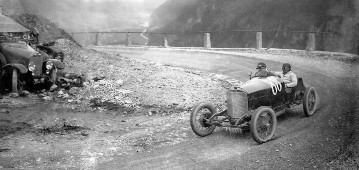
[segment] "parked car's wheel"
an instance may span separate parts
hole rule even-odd
[[[257,108],[251,118],[250,127],[250,129],[252,136],[257,143],[261,144],[266,142],[270,140],[274,135],[275,129],[276,131],[277,121],[275,113],[271,108],[266,106],[262,106],[262,107]]]
[[[313,88],[315,87],[307,87],[304,93],[303,102],[303,109],[306,116],[311,116],[315,113],[318,103],[317,94],[315,89]]]
[[[19,94],[23,92],[23,83],[20,81],[19,76],[19,71],[15,68],[14,68],[10,71],[12,71],[11,77],[11,81],[12,93],[16,93]]]
[[[6,83],[6,71],[5,70],[1,70],[0,68],[0,94],[3,93],[6,88],[7,84]]]
[[[195,134],[196,134],[203,137],[209,135],[214,131],[215,127],[215,125],[213,125],[206,123],[205,119],[211,118],[210,117],[214,114],[215,114],[216,111],[215,106],[209,103],[201,103],[193,109],[192,114],[191,112],[190,123],[191,127]]]
[[[6,65],[6,61],[4,56],[0,53],[0,72],[2,68]]]
[[[57,69],[55,68],[53,68],[51,72],[50,79],[53,83],[55,83],[57,78]]]

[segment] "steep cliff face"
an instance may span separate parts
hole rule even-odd
[[[336,0],[254,0],[193,0],[189,2],[181,1],[168,0],[154,12],[152,18],[149,31],[170,32],[186,32],[217,31],[211,34],[212,46],[217,47],[254,47],[255,41],[255,32],[234,32],[230,30],[263,30],[263,47],[272,48],[284,48],[305,49],[308,37],[308,33],[295,32],[297,33],[287,31],[304,31],[333,32],[349,34],[359,33],[359,6],[357,0],[348,0],[344,1]],[[358,47],[358,36],[338,34],[316,34],[317,41],[316,46],[317,50],[335,51],[357,53]],[[172,35],[166,37],[173,46],[201,46],[203,37],[197,34],[182,34],[180,35]],[[152,39],[151,43],[156,43],[156,39]]]

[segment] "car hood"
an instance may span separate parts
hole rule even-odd
[[[61,53],[62,51],[62,49],[58,47],[54,46],[38,46],[39,49],[48,50],[46,51],[51,51],[51,53]]]
[[[270,77],[261,78],[257,77],[253,78],[250,80],[240,85],[240,89],[248,94],[250,94],[254,92],[261,91],[259,90],[271,89],[272,87],[271,83],[272,84],[274,84],[274,85],[279,83],[279,84],[283,83],[283,80],[277,77],[273,76],[268,76]]]
[[[2,52],[5,58],[8,63],[15,63],[28,64],[28,61],[30,57],[36,54],[38,54],[38,52],[24,42],[2,42],[0,45],[0,49]]]

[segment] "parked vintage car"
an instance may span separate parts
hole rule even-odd
[[[54,85],[56,78],[56,73],[58,69],[64,69],[64,64],[59,60],[53,59],[46,54],[41,54],[30,46],[28,43],[30,31],[6,16],[0,15],[0,21],[7,24],[0,25],[0,85],[1,91],[10,90],[16,94],[21,94],[22,91],[27,88],[34,88],[38,83],[45,84]]]
[[[255,77],[237,87],[232,89],[227,92],[227,109],[221,112],[218,112],[213,104],[207,103],[202,103],[196,106],[191,113],[190,122],[191,127],[195,134],[202,136],[206,136],[212,133],[216,126],[237,129],[249,129],[255,141],[260,144],[271,140],[275,132],[277,121],[276,117],[284,113],[286,109],[296,105],[303,104],[303,109],[306,116],[312,116],[315,112],[318,104],[317,100],[318,96],[314,87],[304,85],[302,78],[298,78],[298,85],[294,88],[285,88],[283,81],[279,78],[274,76],[268,77]]]

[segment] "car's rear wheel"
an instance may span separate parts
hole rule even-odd
[[[214,131],[215,127],[215,125],[208,124],[205,119],[209,119],[216,111],[214,106],[212,104],[208,103],[201,103],[193,109],[192,114],[191,112],[190,123],[191,127],[195,134],[196,134],[203,137],[209,135]]]
[[[277,121],[276,116],[274,110],[269,107],[265,106],[264,106],[257,108],[251,118],[250,127],[250,129],[252,136],[257,143],[260,144],[264,143],[270,140],[274,135],[275,129],[276,131]]]
[[[313,88],[315,87],[307,87],[304,93],[303,102],[303,108],[304,112],[307,117],[314,115],[315,112],[318,104],[317,94],[315,89]]]

